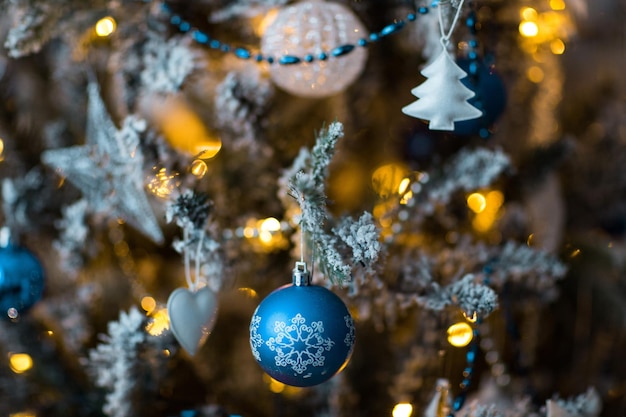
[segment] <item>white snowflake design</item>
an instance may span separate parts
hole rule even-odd
[[[324,339],[322,336],[324,330],[322,321],[316,321],[307,326],[306,319],[299,313],[290,320],[292,324],[288,325],[284,322],[276,321],[274,329],[276,336],[269,339],[266,344],[271,350],[276,352],[275,361],[277,366],[290,367],[298,374],[302,374],[307,370],[309,366],[319,367],[324,366],[325,358],[324,351],[330,351],[335,343],[329,338]]]
[[[258,334],[258,329],[260,324],[261,318],[260,316],[254,316],[251,322],[250,327],[250,342],[251,348],[253,355],[257,361],[261,361],[261,357],[258,348],[262,345],[263,341],[261,335]]]
[[[354,345],[355,339],[355,329],[354,322],[351,316],[349,315],[345,315],[347,316],[344,316],[345,323],[348,328],[348,332],[345,337],[344,342],[348,348],[352,347]]]

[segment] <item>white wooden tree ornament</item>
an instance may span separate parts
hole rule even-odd
[[[463,2],[461,1],[450,29],[446,35],[443,31],[443,22],[440,4],[439,9],[439,23],[440,23],[442,50],[438,58],[422,70],[421,74],[427,77],[426,81],[414,88],[411,92],[418,100],[402,108],[402,112],[410,116],[430,121],[429,130],[445,130],[450,131],[454,130],[454,122],[468,120],[480,117],[483,113],[466,101],[476,94],[464,85],[460,80],[468,75],[460,68],[451,57],[446,48],[461,11]]]

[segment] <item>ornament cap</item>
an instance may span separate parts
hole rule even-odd
[[[311,285],[311,281],[309,271],[308,273],[307,267],[305,262],[296,262],[293,272],[292,279],[293,285],[298,286],[307,286]]]

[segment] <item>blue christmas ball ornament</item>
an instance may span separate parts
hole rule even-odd
[[[454,133],[458,135],[478,135],[484,138],[488,138],[490,134],[489,130],[504,111],[506,106],[506,91],[504,83],[500,77],[492,68],[477,60],[461,59],[456,62],[468,75],[460,81],[474,92],[475,96],[469,99],[468,102],[483,112],[482,116],[478,118],[459,122],[455,122]]]
[[[44,285],[44,275],[42,267],[39,261],[30,251],[25,248],[8,243],[4,246],[0,246],[0,315],[5,318],[9,319],[13,319],[27,310],[35,304],[42,297]]]
[[[355,327],[352,317],[341,299],[326,288],[310,284],[310,277],[305,264],[298,261],[293,274],[293,283],[279,288],[267,296],[257,308],[253,315],[250,325],[250,342],[253,355],[265,372],[275,379],[285,384],[300,387],[310,387],[326,381],[346,367],[352,353],[355,337]]]

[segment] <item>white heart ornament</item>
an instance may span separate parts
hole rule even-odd
[[[175,337],[183,348],[193,356],[206,340],[214,326],[217,315],[218,305],[216,294],[209,287],[204,287],[194,292],[184,288],[179,288],[172,292],[168,300],[167,307],[170,323],[170,327]]]

